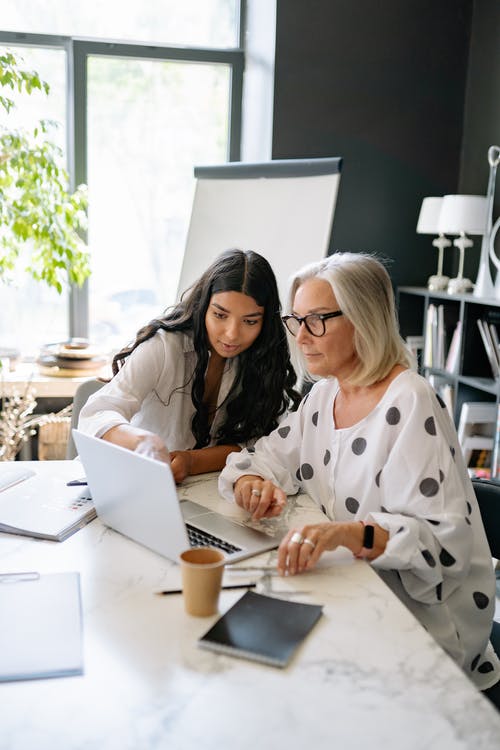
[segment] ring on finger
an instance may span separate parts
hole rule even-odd
[[[261,491],[257,489],[252,489],[251,491],[251,495],[253,495],[259,497],[261,496]]]
[[[298,532],[294,532],[291,537],[290,539],[290,543],[302,544],[304,540],[304,537]]]
[[[316,546],[316,543],[311,540],[312,539],[304,538],[302,543],[311,546],[313,550]]]

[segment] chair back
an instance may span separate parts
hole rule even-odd
[[[82,408],[85,404],[90,396],[102,387],[105,383],[96,379],[89,379],[81,384],[77,389],[73,401],[73,405],[70,429],[66,451],[66,459],[72,459],[76,457],[77,453],[76,447],[74,443],[71,430],[78,427],[79,414]]]
[[[484,527],[492,555],[495,559],[500,559],[500,482],[489,480],[482,480],[474,479],[472,482],[478,503]]]

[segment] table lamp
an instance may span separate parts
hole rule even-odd
[[[444,236],[444,234],[439,232],[438,225],[443,199],[439,197],[427,197],[423,199],[417,225],[417,233],[422,234],[426,234],[439,235],[432,241],[433,246],[437,247],[439,252],[437,274],[429,277],[427,285],[430,290],[437,291],[446,289],[449,282],[449,278],[443,275],[443,251],[445,247],[451,246],[451,241]]]
[[[452,243],[459,248],[459,264],[457,276],[449,281],[447,289],[448,293],[455,294],[470,292],[473,286],[472,282],[463,276],[464,254],[465,248],[473,246],[473,241],[465,235],[482,235],[485,231],[487,202],[485,196],[467,195],[445,195],[443,199],[438,225],[439,232],[446,234],[459,235]]]

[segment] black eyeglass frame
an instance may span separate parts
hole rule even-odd
[[[343,311],[339,310],[329,313],[311,313],[302,317],[292,314],[282,316],[282,321],[291,335],[296,336],[300,329],[300,325],[304,324],[308,332],[315,337],[320,337],[324,335],[326,331],[325,320],[341,316],[343,315]],[[320,333],[314,333],[309,326],[307,319],[313,317],[322,321],[323,327],[323,331]],[[299,323],[299,330],[295,333],[289,328],[288,322],[291,318]]]

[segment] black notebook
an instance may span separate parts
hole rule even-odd
[[[198,642],[199,647],[239,657],[258,661],[277,667],[285,667],[289,662],[295,650],[312,628],[322,614],[322,606],[289,601],[262,595],[249,591],[230,608]]]

